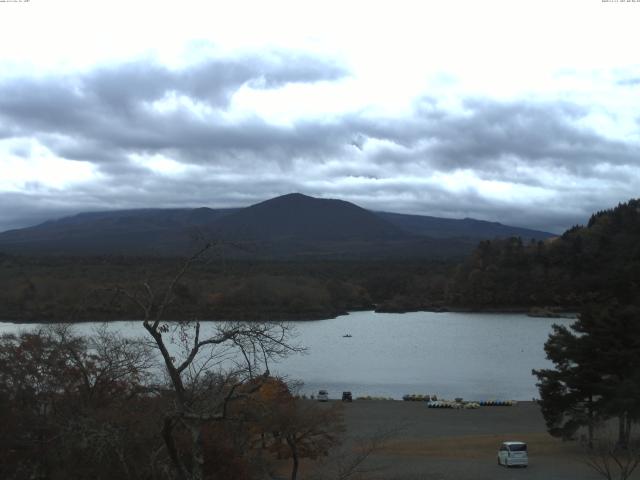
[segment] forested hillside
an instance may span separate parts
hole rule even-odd
[[[370,309],[395,310],[430,308],[434,299],[442,300],[447,279],[456,264],[436,261],[412,262],[385,261],[377,262],[343,261],[327,262],[229,262],[213,257],[208,261],[195,265],[175,289],[176,301],[167,309],[166,318],[235,319],[257,320],[274,319],[315,319],[328,318],[352,310]],[[20,257],[0,255],[0,319],[19,321],[73,321],[127,319],[138,319],[139,311],[135,304],[117,293],[120,288],[144,295],[143,283],[159,286],[167,285],[185,260],[141,257]]]
[[[586,226],[577,226],[568,230],[560,238],[524,244],[520,239],[482,241],[467,261],[460,265],[447,291],[446,304],[488,308],[498,307],[553,306],[570,308],[588,301],[600,301],[615,297],[627,303],[637,302],[640,283],[640,200],[635,199],[611,209],[594,213]]]

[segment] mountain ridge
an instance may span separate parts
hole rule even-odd
[[[105,254],[170,256],[183,254],[194,249],[196,244],[212,238],[253,243],[254,254],[283,256],[309,254],[315,255],[334,254],[380,254],[395,256],[391,249],[404,249],[408,256],[420,255],[420,248],[447,251],[447,255],[468,252],[471,244],[479,239],[515,236],[539,240],[551,237],[551,233],[471,219],[460,220],[385,212],[373,212],[343,200],[316,198],[297,193],[293,193],[266,200],[244,208],[213,209],[206,207],[182,209],[137,209],[82,213],[44,222],[34,226],[0,233],[0,253],[82,255]],[[441,241],[461,240],[445,246]]]
[[[407,233],[367,210],[352,203],[337,199],[320,199],[297,193],[292,193],[267,200],[236,211],[215,223],[214,232],[223,235],[243,239],[275,240],[285,238],[292,238],[308,240],[330,240],[335,241],[361,239],[378,240],[402,239],[407,237]]]

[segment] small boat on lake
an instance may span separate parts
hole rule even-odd
[[[353,336],[350,334],[347,334],[343,335],[343,338],[350,338]]]

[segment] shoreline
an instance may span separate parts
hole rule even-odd
[[[275,322],[308,322],[329,320],[348,315],[353,312],[366,312],[384,314],[431,313],[456,313],[479,314],[521,314],[533,318],[546,318],[573,319],[577,318],[577,308],[523,307],[492,307],[488,308],[474,307],[445,306],[429,308],[410,309],[392,309],[378,308],[374,304],[369,308],[332,311],[325,314],[311,315],[297,315],[289,313],[266,318],[253,317],[249,319],[243,315],[235,317],[200,319],[201,322],[260,322],[264,321]],[[101,318],[74,320],[64,319],[26,319],[4,318],[0,317],[0,323],[25,324],[51,324],[66,323],[70,324],[85,323],[107,323],[127,321],[133,322],[142,320],[138,318]],[[182,320],[167,319],[166,322],[177,322]]]
[[[271,318],[254,318],[250,319],[242,318],[205,318],[198,320],[203,323],[216,322],[316,322],[326,320],[331,320],[348,315],[352,313],[361,312],[381,314],[430,313],[456,313],[505,315],[509,314],[520,315],[525,315],[531,318],[546,318],[573,319],[577,318],[576,309],[564,309],[552,312],[542,308],[538,313],[535,308],[521,308],[515,307],[493,308],[438,307],[434,308],[395,310],[365,309],[334,312],[329,315],[305,316],[298,317],[293,315]],[[111,318],[107,319],[84,319],[80,320],[44,319],[38,320],[34,319],[22,320],[0,318],[0,323],[8,323],[16,325],[28,325],[39,324],[48,325],[63,323],[67,324],[92,323],[138,322],[142,319]],[[180,322],[185,320],[166,319],[165,322]]]
[[[482,314],[522,314],[534,318],[576,318],[578,307],[572,307],[563,308],[535,307],[481,307],[441,306],[443,307],[424,308],[418,309],[375,309],[374,312],[379,313],[406,313],[421,312],[444,313],[459,313]]]

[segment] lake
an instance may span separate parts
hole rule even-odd
[[[272,368],[272,372],[304,382],[303,394],[317,393],[318,389],[328,389],[330,398],[339,398],[343,390],[350,390],[355,397],[367,395],[398,398],[411,393],[434,394],[441,398],[462,397],[469,400],[498,399],[530,400],[539,396],[530,370],[552,365],[545,358],[543,347],[553,324],[570,325],[573,319],[532,318],[522,314],[499,314],[418,312],[399,314],[354,312],[334,319],[315,321],[293,322],[298,333],[297,342],[308,348],[307,354],[288,357]],[[126,335],[137,336],[146,333],[139,322],[113,322],[110,326]],[[35,328],[39,325],[22,325],[0,322],[0,333]],[[89,334],[96,323],[81,323],[76,326],[78,333]]]

